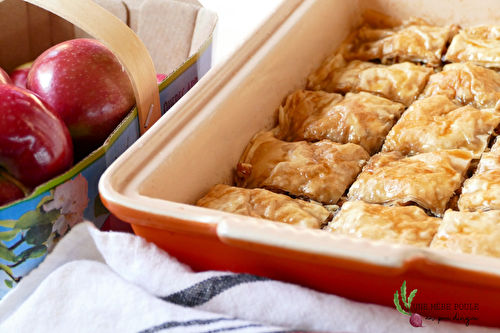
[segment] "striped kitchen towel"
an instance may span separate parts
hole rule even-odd
[[[266,332],[410,332],[417,330],[408,323],[408,317],[388,307],[355,302],[333,295],[321,293],[302,287],[252,275],[226,272],[194,272],[151,243],[131,234],[115,232],[102,232],[87,222],[75,226],[60,242],[39,267],[26,276],[0,303],[0,332],[160,332],[164,333],[183,332],[229,332],[233,333]],[[492,332],[492,329],[449,323],[426,322],[425,332]]]

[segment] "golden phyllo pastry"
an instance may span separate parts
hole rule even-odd
[[[448,210],[445,214],[442,222],[435,236],[431,243],[430,247],[436,249],[472,254],[496,257],[500,257],[500,211],[474,212],[460,212]]]
[[[291,198],[285,195],[275,193],[262,189],[247,189],[224,185],[216,185],[206,196],[198,200],[196,205],[199,206],[237,214],[265,219],[277,222],[281,222],[294,225],[298,225],[310,228],[320,228],[329,216],[330,212],[319,204]]]
[[[445,55],[444,60],[448,62],[472,62],[479,65],[490,68],[500,68],[500,26],[488,25],[490,26],[483,26],[473,27],[461,30],[459,32],[453,39]]]
[[[300,90],[288,96],[284,106],[279,107],[279,125],[272,131],[277,138],[286,141],[297,141],[301,140],[312,141],[317,141],[325,139],[340,143],[352,143],[359,144],[371,155],[379,151],[390,128],[396,123],[404,109],[404,105],[367,93],[352,94],[348,93],[344,99],[341,95],[319,91],[308,91]]]
[[[236,184],[241,187],[250,188],[265,188],[288,193],[293,196],[306,198],[326,204],[335,204],[355,179],[370,156],[361,146],[354,144],[340,144],[325,140],[313,143],[303,141],[297,142],[286,142],[275,138],[270,131],[257,135],[252,139],[237,166]]]
[[[388,66],[356,60],[346,63],[341,55],[337,54],[329,58],[313,73],[308,78],[307,88],[311,90],[323,90],[329,92],[341,93],[356,92],[369,92],[408,106],[415,100],[424,88],[428,78],[434,71],[429,68],[407,62]]]
[[[337,105],[345,98],[342,95],[323,91],[313,91],[299,90],[286,97],[285,105],[280,105],[278,112],[278,126],[272,130],[276,138],[285,141],[298,141],[302,140],[315,141],[327,138],[324,137],[319,139],[317,137],[323,134],[320,128],[330,126],[324,123],[329,121],[329,116]]]
[[[445,96],[436,95],[417,101],[406,110],[396,125],[392,128],[387,137],[382,152],[399,151],[405,155],[411,155],[440,150],[463,149],[471,152],[474,158],[478,159],[487,146],[493,132],[500,122],[500,113],[492,109],[479,110],[469,105],[462,107],[454,103]]]
[[[477,169],[474,175],[465,181],[458,203],[458,206],[461,211],[492,210],[500,210],[500,141],[497,140],[489,152],[482,155]]]
[[[380,26],[372,21],[365,24],[358,29],[352,32],[348,37],[341,45],[339,53],[343,54],[344,58],[348,60],[359,60],[368,61],[378,59],[384,64],[409,61],[424,63],[432,67],[437,67],[441,65],[441,58],[444,53],[446,46],[456,33],[457,28],[452,26],[444,27],[439,27],[428,24],[425,20],[417,18],[410,18],[410,20],[404,21],[398,25],[389,27]]]
[[[374,204],[370,204],[360,201],[351,201],[343,204],[340,211],[324,229],[328,231],[359,237],[363,237],[395,243],[399,243],[428,247],[440,223],[440,219],[428,216],[421,208],[415,206],[397,207],[390,207]]]
[[[419,97],[420,99],[435,95],[443,95],[463,105],[470,105],[478,109],[493,109],[498,110],[500,107],[500,74],[493,70],[468,62],[466,63],[456,63],[445,65],[442,72],[431,75],[423,92]]]
[[[380,153],[372,157],[351,187],[348,193],[349,201],[361,200],[368,203],[400,206],[414,203],[438,216],[442,216],[456,190],[460,188],[472,157],[469,151],[458,150],[448,150],[421,154],[406,158],[401,152]]]

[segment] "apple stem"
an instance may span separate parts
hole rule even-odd
[[[10,174],[4,170],[5,169],[0,168],[0,176],[2,176],[11,182],[19,188],[24,194],[26,197],[30,193],[30,189],[26,187],[20,182]]]

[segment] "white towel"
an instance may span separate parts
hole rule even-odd
[[[425,328],[414,328],[409,324],[408,317],[389,307],[355,302],[333,295],[324,294],[299,286],[250,275],[213,271],[196,273],[170,256],[161,249],[139,237],[124,233],[99,231],[89,222],[76,225],[59,243],[40,266],[23,279],[0,303],[0,332],[166,332],[227,332],[236,333],[259,332],[418,332],[499,332],[495,329],[447,322],[424,321]]]

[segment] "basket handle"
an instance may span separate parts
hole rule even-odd
[[[57,15],[83,30],[101,42],[111,50],[125,69],[131,80],[138,110],[141,134],[148,130],[161,116],[161,110],[158,87],[156,79],[156,73],[153,62],[149,53],[140,39],[129,27],[105,9],[90,0],[71,1],[65,0],[23,0]]]

